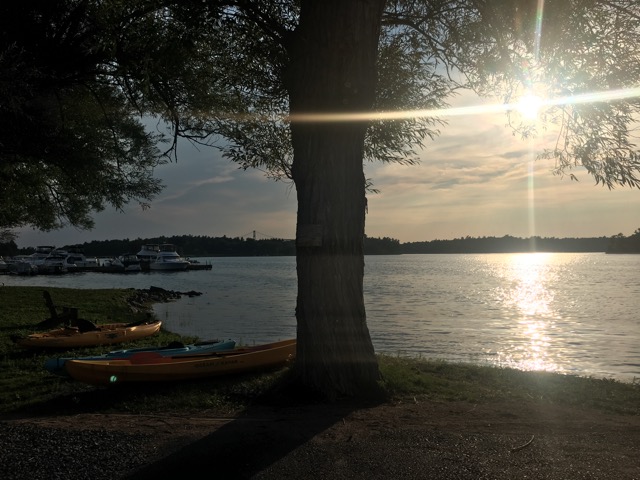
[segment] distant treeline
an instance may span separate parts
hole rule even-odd
[[[637,229],[633,234],[627,237],[621,234],[619,234],[611,238],[607,249],[607,253],[640,253],[640,229]]]
[[[521,238],[508,236],[500,237],[467,237],[450,240],[437,240],[421,242],[402,243],[401,249],[402,253],[436,254],[441,253],[503,253],[526,252],[606,252],[611,239],[606,237],[590,238],[547,238],[539,237]]]
[[[621,234],[610,237],[584,238],[547,238],[539,237],[521,238],[509,236],[497,237],[467,237],[450,240],[438,240],[403,243],[396,239],[387,237],[381,238],[365,237],[364,250],[366,255],[470,253],[558,252],[596,252],[619,253],[640,253],[640,228],[633,235],[626,237]],[[137,253],[143,244],[174,244],[181,255],[192,257],[231,256],[295,256],[295,241],[287,239],[259,239],[239,237],[216,237],[183,235],[179,236],[96,241],[88,242],[77,246],[82,248],[86,255],[102,257],[117,256],[127,253]],[[7,256],[33,253],[33,248],[18,248],[14,241],[0,245],[0,255]]]
[[[116,256],[126,253],[137,253],[144,244],[172,244],[176,246],[178,253],[184,256],[195,257],[230,256],[280,256],[295,255],[295,244],[293,240],[281,239],[259,239],[239,237],[216,237],[185,235],[179,236],[130,239],[119,240],[93,241],[82,245],[86,255],[99,256]]]
[[[288,239],[259,239],[239,237],[213,237],[185,235],[181,236],[163,237],[129,240],[94,241],[81,245],[87,255],[104,256],[116,256],[126,252],[136,253],[143,244],[158,244],[167,243],[176,245],[178,252],[185,256],[201,257],[224,256],[295,256],[295,241]],[[379,239],[366,237],[365,242],[365,254],[400,254],[400,244],[399,240],[388,238]]]
[[[295,241],[287,239],[259,239],[239,237],[216,237],[183,235],[178,236],[114,240],[94,241],[76,245],[57,246],[61,248],[80,247],[87,256],[109,257],[121,255],[127,253],[137,253],[143,244],[174,244],[181,255],[192,257],[239,256],[295,256]],[[399,240],[390,238],[375,238],[365,237],[365,254],[401,254]],[[11,256],[19,254],[29,254],[34,252],[35,248],[18,248],[14,241],[7,244],[0,244],[0,255]]]

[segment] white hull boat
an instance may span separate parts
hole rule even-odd
[[[151,271],[176,271],[185,270],[189,267],[190,262],[182,257],[177,253],[174,245],[170,244],[161,244],[156,257],[149,265]]]

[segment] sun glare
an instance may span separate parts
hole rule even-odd
[[[520,98],[517,104],[516,108],[519,113],[527,120],[533,120],[537,119],[540,110],[542,106],[543,102],[542,98],[536,95],[532,94],[527,94]]]
[[[285,120],[303,123],[308,122],[318,122],[323,123],[353,121],[376,121],[431,117],[451,117],[500,113],[505,111],[516,110],[520,111],[524,116],[526,112],[533,112],[537,115],[542,107],[552,107],[560,105],[606,102],[640,97],[640,86],[631,88],[572,95],[555,98],[544,98],[534,95],[524,95],[519,102],[514,104],[502,103],[484,104],[469,106],[438,109],[429,109],[389,111],[343,113],[345,112],[296,114],[283,117]]]

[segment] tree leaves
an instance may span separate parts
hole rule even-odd
[[[30,0],[3,3],[0,9],[0,194],[0,228],[30,225],[47,231],[68,224],[90,229],[92,212],[112,206],[118,209],[133,200],[145,206],[162,188],[153,176],[153,166],[176,158],[178,137],[218,149],[241,168],[258,168],[274,179],[289,179],[293,153],[289,128],[288,68],[299,11],[299,1],[191,1],[149,0],[121,1]],[[640,18],[635,0],[573,0],[545,2],[515,0],[478,1],[474,0],[388,0],[381,27],[375,112],[397,112],[446,108],[448,100],[464,87],[509,103],[525,88],[540,87],[548,97],[566,99],[547,106],[540,131],[558,131],[556,146],[543,151],[539,158],[555,159],[555,174],[578,178],[578,170],[587,171],[600,185],[640,187],[638,150],[634,142],[640,103],[637,97],[607,100],[594,95],[589,101],[571,101],[581,95],[635,88],[640,77]],[[397,115],[393,120],[370,120],[364,159],[415,164],[420,150],[447,124],[442,118]],[[148,116],[168,125],[170,134],[150,133],[144,124]],[[529,137],[539,129],[513,121],[513,131]]]

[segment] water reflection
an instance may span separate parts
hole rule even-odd
[[[513,320],[511,342],[503,346],[498,353],[498,362],[502,365],[527,370],[538,370],[557,371],[559,367],[553,358],[554,345],[550,336],[555,324],[554,319],[557,315],[553,307],[554,294],[553,285],[555,279],[551,265],[552,253],[522,253],[505,257],[499,275],[504,279],[503,286],[497,293],[507,317]]]
[[[505,300],[506,305],[517,309],[523,317],[531,317],[538,316],[549,317],[552,313],[553,292],[548,288],[551,280],[549,261],[552,254],[544,253],[531,253],[529,254],[519,254],[511,256],[507,272],[510,276],[514,287],[509,291]]]

